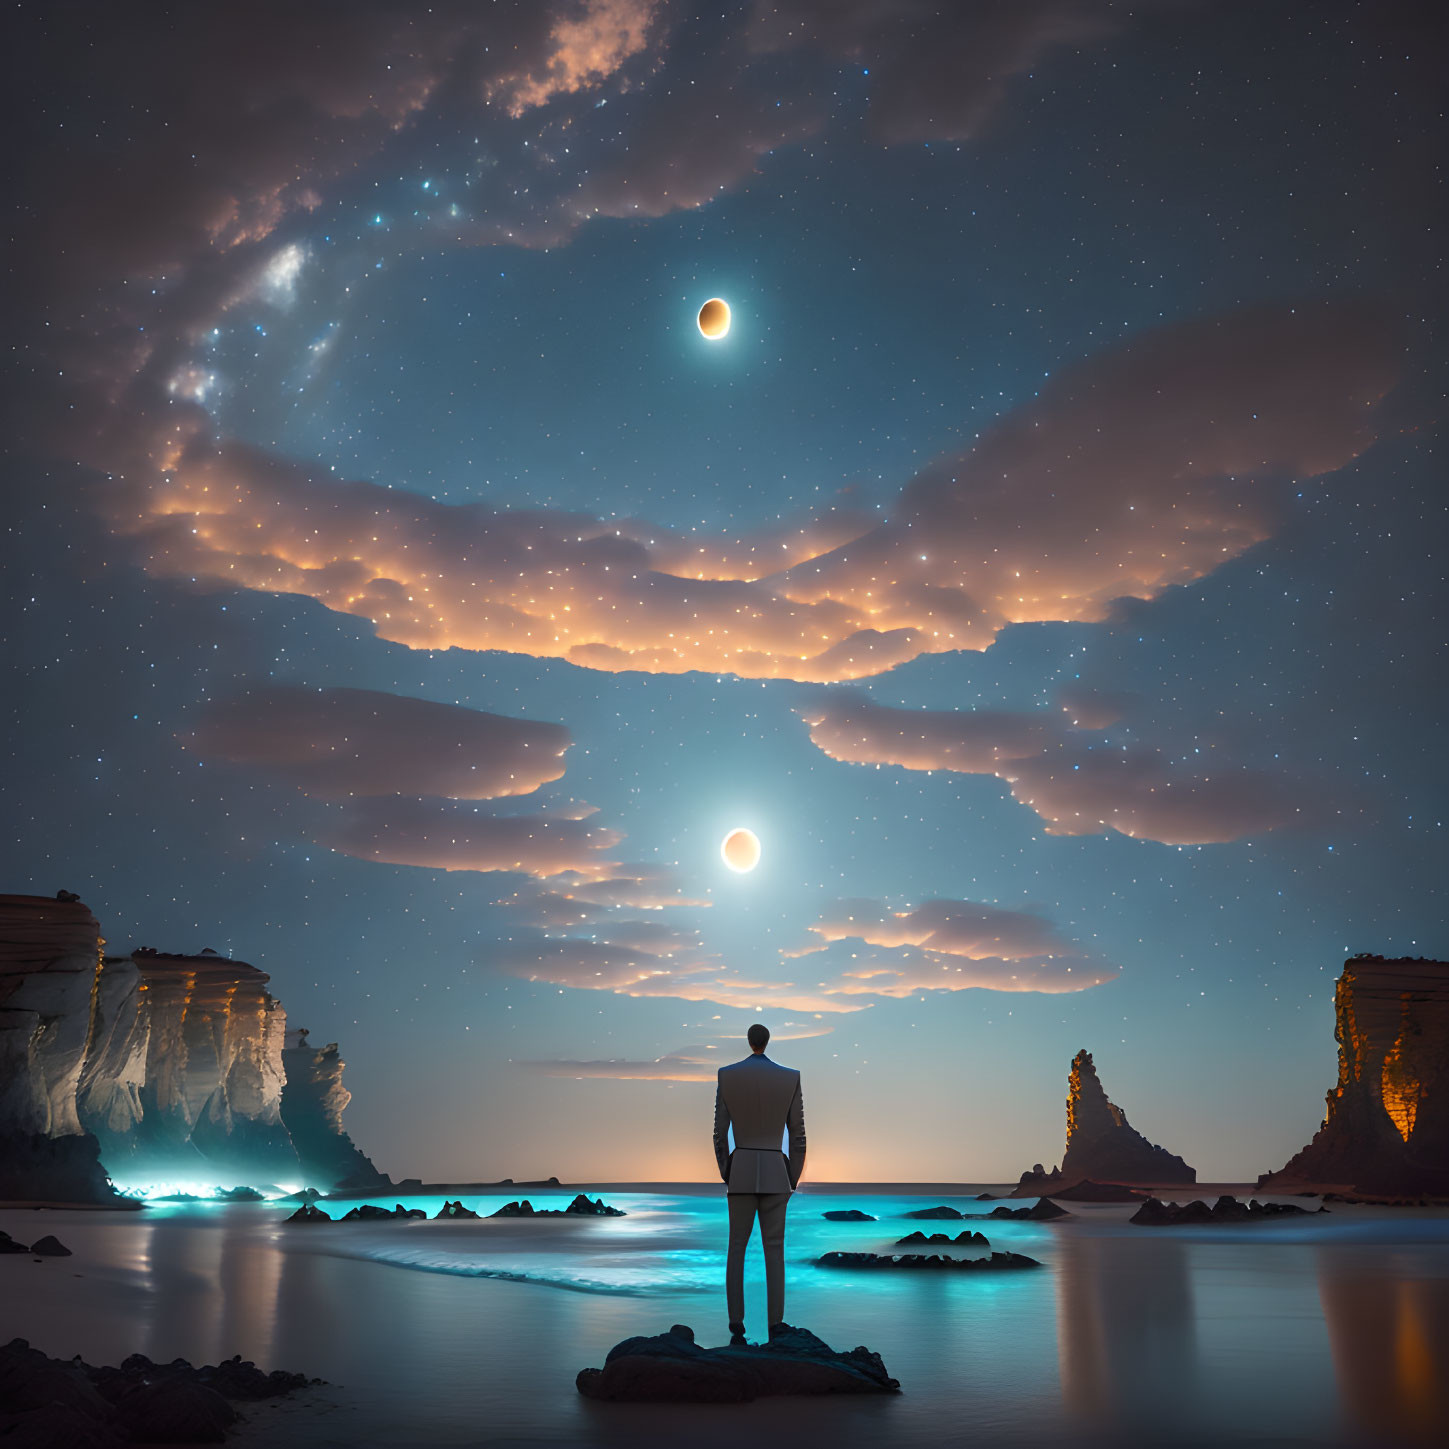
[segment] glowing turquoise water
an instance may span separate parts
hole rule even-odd
[[[1067,1223],[907,1221],[903,1213],[941,1201],[982,1216],[995,1204],[961,1199],[802,1192],[789,1208],[787,1317],[843,1348],[864,1342],[880,1352],[906,1392],[891,1402],[785,1402],[694,1410],[594,1407],[574,1394],[573,1375],[623,1337],[689,1322],[706,1343],[724,1339],[722,1196],[605,1194],[629,1217],[286,1226],[291,1204],[181,1204],[132,1213],[0,1213],[0,1227],[22,1240],[53,1231],[76,1251],[68,1260],[0,1259],[0,1336],[23,1335],[51,1353],[113,1362],[133,1351],[210,1360],[234,1353],[330,1379],[325,1412],[298,1407],[254,1428],[256,1444],[555,1443],[727,1445],[743,1432],[771,1443],[901,1444],[1086,1442],[1091,1443],[1435,1443],[1449,1426],[1449,1213],[1337,1207],[1328,1215],[1225,1228],[1152,1230],[1128,1226],[1129,1207],[1079,1207]],[[1042,1259],[1042,1270],[988,1277],[819,1270],[809,1261],[832,1248],[888,1251],[909,1230],[955,1232],[980,1226],[994,1245]],[[763,1273],[756,1247],[746,1276],[751,1336],[763,1334]],[[878,1223],[826,1223],[823,1211],[848,1206],[878,1215]],[[563,1206],[572,1194],[529,1194],[536,1207]],[[507,1199],[464,1197],[465,1205],[488,1213]],[[433,1214],[442,1198],[406,1198]]]

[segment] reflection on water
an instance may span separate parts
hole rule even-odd
[[[1440,1443],[1449,1425],[1449,1277],[1406,1276],[1402,1254],[1376,1260],[1360,1252],[1319,1250],[1318,1287],[1330,1338],[1334,1368],[1345,1416],[1367,1434],[1406,1443]]]
[[[1156,1237],[1133,1243],[1131,1261],[1124,1261],[1119,1239],[1075,1236],[1062,1242],[1057,1282],[1057,1332],[1063,1402],[1070,1415],[1099,1430],[1163,1425],[1190,1412],[1199,1396],[1194,1309],[1186,1245],[1179,1240]]]

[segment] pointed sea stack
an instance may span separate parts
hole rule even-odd
[[[1091,1054],[1083,1049],[1074,1057],[1069,1076],[1066,1147],[1060,1169],[1044,1175],[1039,1167],[1023,1175],[1013,1196],[1033,1196],[1062,1189],[1085,1180],[1140,1186],[1195,1184],[1197,1172],[1181,1158],[1152,1143],[1129,1125],[1125,1113],[1108,1099],[1097,1075]]]
[[[1386,1196],[1449,1195],[1449,963],[1422,958],[1387,958],[1364,954],[1347,959],[1335,993],[1336,1035],[1339,1046],[1339,1081],[1327,1094],[1327,1115],[1315,1137],[1279,1171],[1260,1177],[1259,1188],[1277,1192],[1322,1189]]]

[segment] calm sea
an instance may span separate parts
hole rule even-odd
[[[703,1343],[723,1342],[723,1199],[718,1195],[606,1193],[626,1218],[286,1226],[290,1204],[182,1204],[134,1214],[0,1211],[0,1226],[21,1241],[55,1232],[75,1251],[70,1259],[0,1258],[0,1339],[20,1335],[51,1354],[114,1362],[131,1352],[209,1362],[232,1354],[326,1378],[329,1387],[258,1417],[240,1443],[335,1445],[464,1444],[737,1445],[742,1433],[767,1443],[877,1445],[1093,1443],[1260,1444],[1439,1444],[1449,1435],[1449,1212],[1335,1207],[1329,1214],[1256,1225],[1164,1230],[1129,1226],[1130,1208],[1078,1205],[1069,1221],[1045,1224],[985,1220],[993,1205],[962,1197],[883,1196],[864,1191],[799,1193],[789,1208],[787,1317],[842,1349],[863,1343],[879,1351],[905,1392],[892,1401],[786,1401],[680,1410],[591,1405],[576,1396],[572,1378],[621,1338],[687,1322]],[[832,1248],[884,1251],[912,1231],[980,1226],[994,1246],[1032,1255],[1046,1266],[1034,1272],[973,1276],[828,1271],[810,1261]],[[751,1337],[764,1336],[762,1269],[756,1245],[747,1277]],[[908,1221],[903,1214],[939,1201],[984,1219],[971,1225]],[[876,1216],[875,1223],[827,1223],[823,1211],[853,1206]],[[531,1195],[536,1207],[564,1206],[567,1195]],[[506,1199],[464,1197],[485,1214]],[[404,1199],[433,1214],[442,1198]]]

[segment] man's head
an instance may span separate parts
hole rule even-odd
[[[762,1053],[770,1040],[770,1032],[764,1025],[757,1023],[749,1027],[747,1033],[747,1040],[752,1050],[756,1053]]]

